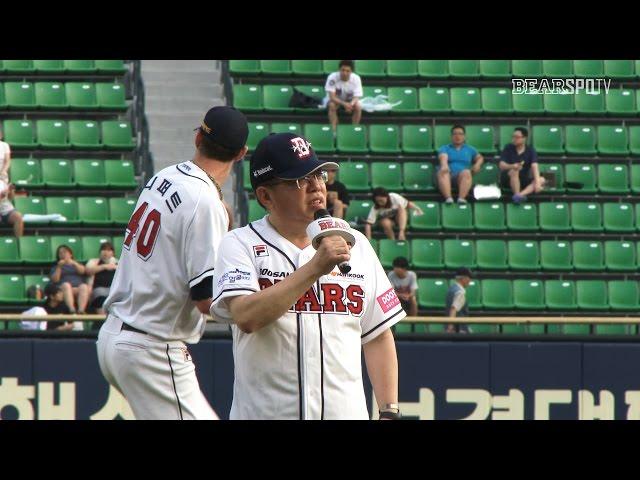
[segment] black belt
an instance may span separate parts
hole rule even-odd
[[[133,327],[123,322],[122,325],[121,330],[124,330],[131,331],[139,333],[147,335],[146,334],[148,333]]]

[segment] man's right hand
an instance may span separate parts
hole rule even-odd
[[[341,236],[333,235],[323,238],[314,256],[311,261],[319,275],[327,275],[333,270],[335,266],[345,261],[349,261],[350,257],[350,248],[346,241]]]
[[[345,102],[343,105],[347,113],[352,113],[353,109],[353,106],[349,103]]]

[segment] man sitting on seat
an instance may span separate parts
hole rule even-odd
[[[545,178],[540,175],[537,159],[537,154],[533,146],[527,145],[528,130],[526,128],[518,127],[514,129],[512,137],[512,143],[506,145],[500,156],[499,167],[501,171],[501,183],[503,188],[511,188],[513,195],[512,199],[516,203],[526,201],[528,195],[541,192],[544,188],[545,184]],[[522,185],[526,185],[525,189],[521,190]]]

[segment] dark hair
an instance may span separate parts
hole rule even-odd
[[[386,188],[382,187],[377,187],[372,190],[372,197],[374,205],[374,209],[380,208],[376,205],[375,201],[375,197],[379,196],[381,197],[385,197],[387,198],[387,202],[384,208],[388,208],[390,205],[390,198],[389,193]]]
[[[464,126],[459,124],[455,124],[451,129],[451,133],[453,134],[453,131],[456,129],[461,129],[466,135],[466,130]]]
[[[392,265],[395,268],[409,269],[409,264],[408,260],[404,257],[397,257],[393,260]]]
[[[56,259],[59,260],[60,260],[60,250],[63,249],[63,248],[68,250],[73,258],[73,251],[69,246],[65,245],[61,245],[57,248],[56,253]]]
[[[115,252],[115,250],[111,242],[103,242],[100,246],[100,252],[104,250],[111,250]]]
[[[49,298],[61,291],[61,287],[57,284],[53,282],[49,282],[45,287],[44,289],[44,293],[47,298]]]
[[[241,150],[232,150],[217,143],[204,135],[201,135],[202,140],[198,148],[198,150],[204,157],[218,160],[224,162],[228,162],[237,157]],[[200,131],[202,131],[202,127],[200,127]]]
[[[514,132],[517,131],[521,133],[524,137],[528,137],[528,132],[527,128],[521,127],[516,127],[514,130]]]
[[[352,71],[355,70],[355,62],[352,60],[341,60],[339,64],[339,68],[346,66],[350,67]]]

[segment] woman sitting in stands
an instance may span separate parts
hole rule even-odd
[[[87,285],[85,277],[85,267],[74,259],[72,249],[66,245],[60,245],[56,251],[57,263],[51,268],[50,277],[52,282],[60,286],[63,294],[65,304],[69,309],[71,313],[85,314],[90,294],[90,287]]]

